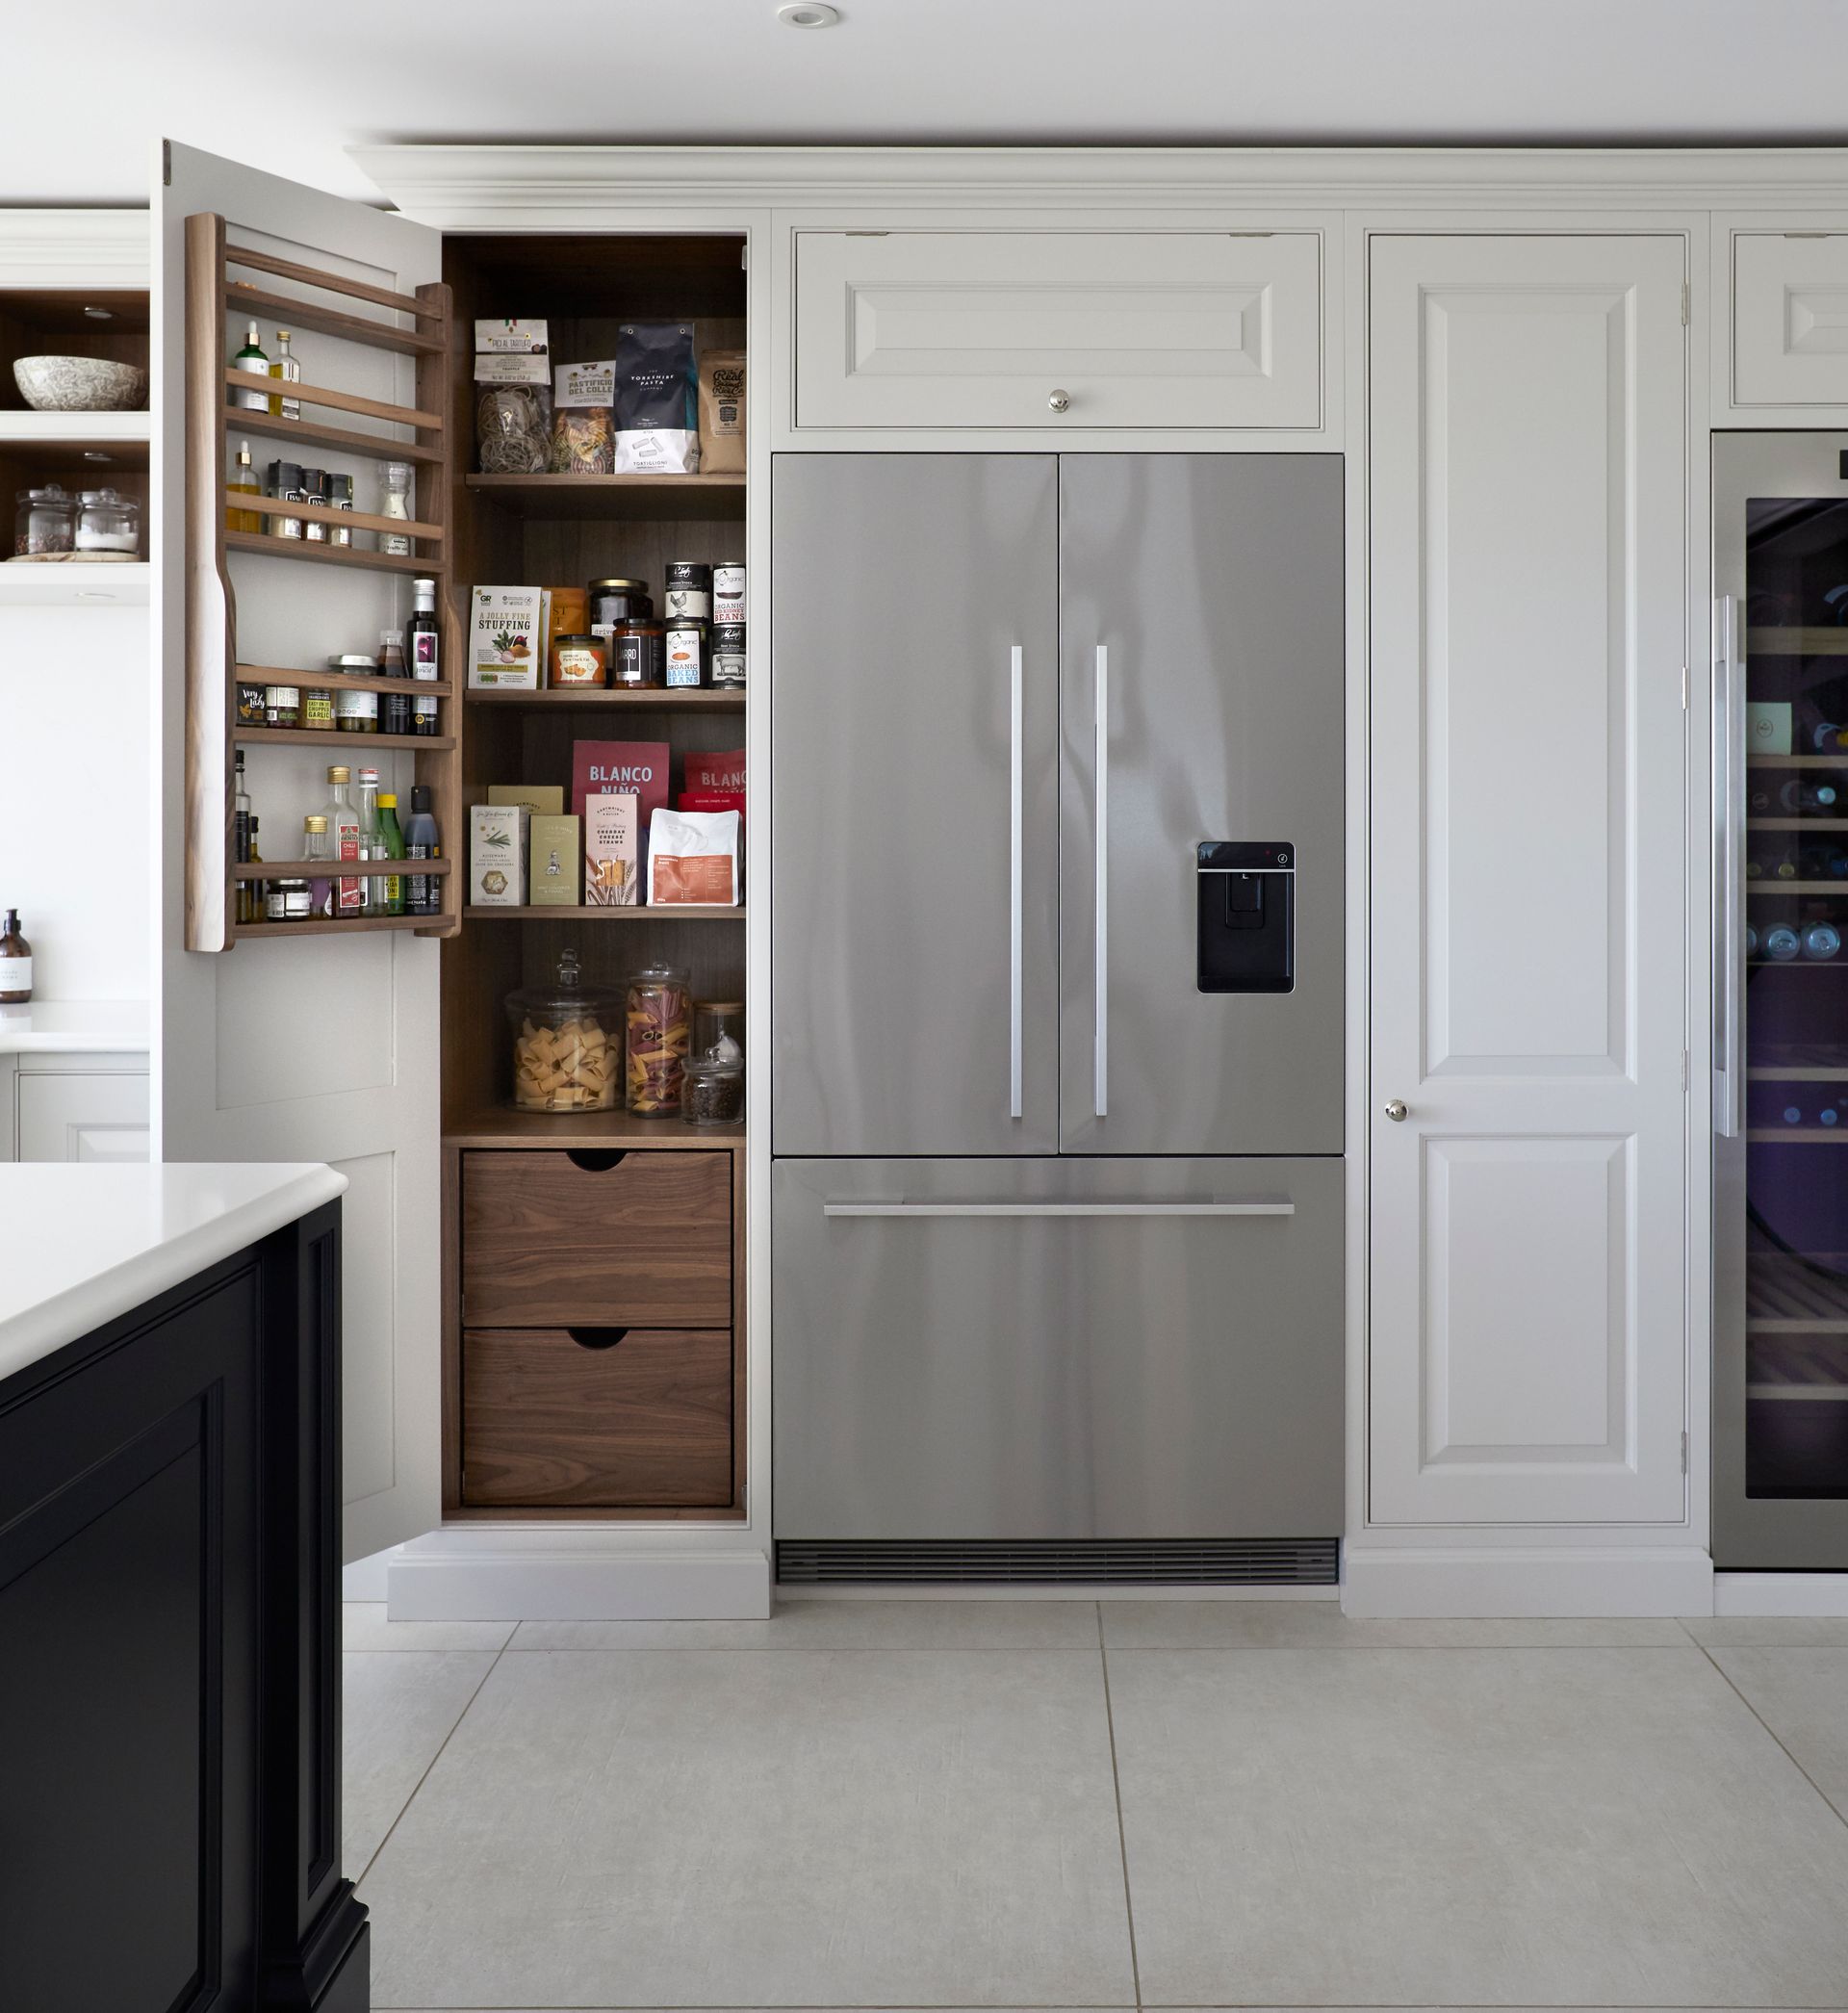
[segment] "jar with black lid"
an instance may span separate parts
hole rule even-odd
[[[325,507],[328,503],[328,478],[325,470],[306,467],[302,473],[302,499],[303,503]],[[330,527],[323,521],[310,519],[304,521],[304,537],[307,542],[328,542]]]
[[[293,461],[275,460],[269,465],[267,486],[269,496],[276,501],[298,502],[303,501],[303,469]],[[270,534],[285,538],[302,539],[304,534],[303,519],[279,516],[268,518]]]
[[[647,591],[645,582],[639,580],[613,577],[590,581],[587,587],[588,621],[593,633],[609,632],[625,620],[650,617],[654,612],[652,600]]]
[[[335,509],[350,512],[354,507],[354,477],[346,474],[332,474],[327,478],[326,502]],[[350,548],[352,544],[352,529],[346,526],[334,525],[327,528],[329,543],[342,547]]]
[[[662,686],[665,683],[665,625],[654,619],[631,619],[617,626],[612,639],[609,681],[612,686],[633,688]]]

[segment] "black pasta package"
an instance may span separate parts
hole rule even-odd
[[[694,328],[691,323],[633,323],[619,325],[616,360],[615,403],[615,468],[618,473],[698,473],[700,462],[697,424],[697,370]]]

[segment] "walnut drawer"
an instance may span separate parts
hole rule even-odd
[[[463,1339],[462,1502],[465,1507],[724,1507],[732,1500],[732,1373],[731,1334],[717,1329],[603,1329],[599,1328],[466,1330]]]
[[[539,1328],[582,1325],[730,1329],[732,1315],[732,1158],[724,1152],[651,1149],[627,1152],[612,1166],[580,1166],[565,1150],[475,1150],[463,1156],[461,1250],[464,1326]]]

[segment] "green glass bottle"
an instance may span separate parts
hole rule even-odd
[[[381,793],[377,801],[377,834],[383,848],[383,857],[394,860],[405,858],[405,845],[397,812],[397,797],[395,793]],[[401,876],[390,876],[383,881],[385,913],[393,916],[405,914],[405,882]]]
[[[244,347],[232,359],[232,368],[263,379],[265,388],[262,392],[238,389],[233,391],[231,401],[235,407],[269,414],[270,402],[268,388],[270,377],[270,361],[260,345],[258,325],[254,319],[248,323]]]

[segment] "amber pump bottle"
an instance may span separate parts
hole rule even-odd
[[[4,926],[0,928],[0,1005],[26,1004],[32,999],[32,945],[19,930],[17,911],[10,908],[4,912]]]

